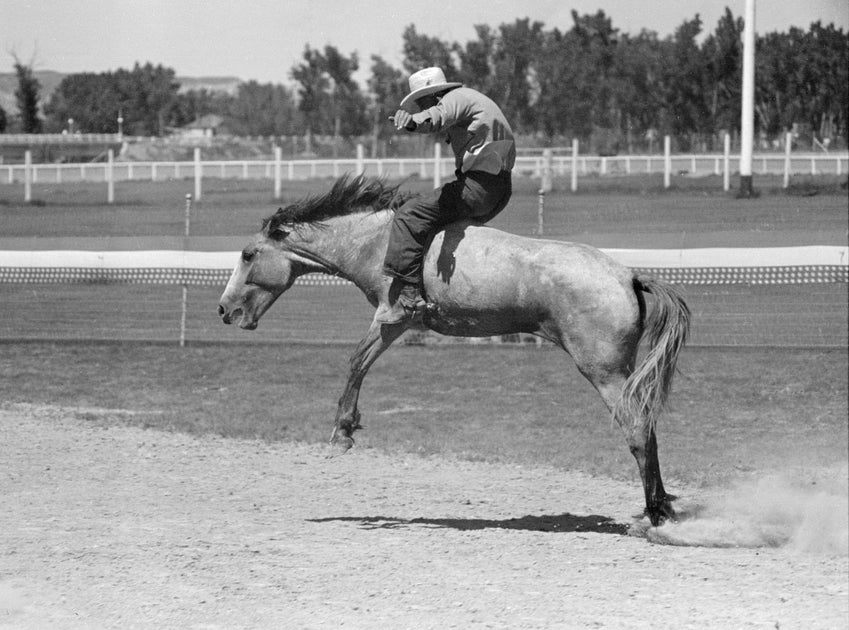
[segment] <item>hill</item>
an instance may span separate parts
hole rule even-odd
[[[177,77],[177,81],[180,85],[180,92],[204,89],[211,92],[223,92],[231,95],[235,95],[242,80],[237,77],[224,76],[220,77]],[[9,117],[16,116],[18,111],[15,93],[18,86],[17,76],[13,73],[0,73],[0,105],[5,111]],[[43,71],[35,71],[34,75],[41,85],[41,103],[47,101],[66,75],[67,76],[71,73],[62,73],[50,70]]]

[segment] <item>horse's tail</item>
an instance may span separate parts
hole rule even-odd
[[[641,304],[641,311],[646,312],[642,292],[651,293],[655,298],[655,305],[645,322],[643,333],[649,344],[645,356],[627,380],[614,413],[620,418],[631,418],[632,423],[645,422],[652,430],[665,405],[670,391],[679,354],[688,338],[690,323],[690,311],[680,292],[670,284],[648,276],[636,275],[632,284]]]

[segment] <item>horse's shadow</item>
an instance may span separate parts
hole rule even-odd
[[[558,515],[528,515],[521,517],[505,519],[435,518],[418,517],[410,519],[381,516],[345,516],[308,519],[308,521],[317,523],[332,522],[356,522],[364,529],[396,529],[417,526],[454,529],[462,531],[493,529],[517,530],[556,533],[593,533],[612,534],[626,536],[629,532],[629,526],[615,521],[608,517],[597,515],[587,515],[581,516],[566,513]]]

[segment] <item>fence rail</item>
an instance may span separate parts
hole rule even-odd
[[[368,175],[400,177],[416,174],[424,178],[432,177],[438,168],[442,176],[450,175],[454,168],[453,159],[414,158],[358,159],[272,160],[160,161],[134,162],[114,161],[111,167],[115,181],[150,180],[194,178],[198,172],[204,177],[255,179],[273,179],[278,167],[284,180],[302,180],[340,175],[347,172],[361,172]],[[704,175],[722,175],[725,169],[725,156],[716,154],[671,155],[668,161],[663,155],[579,156],[576,161],[570,156],[554,155],[549,163],[555,174],[565,176],[577,169],[578,175],[623,175],[664,173],[668,166],[672,174],[697,176]],[[108,178],[109,162],[94,163],[34,164],[29,165],[33,183],[103,182]],[[849,154],[798,153],[789,158],[790,174],[840,175],[849,173]],[[786,156],[773,154],[756,154],[753,158],[754,173],[778,175],[785,173]],[[539,177],[546,165],[545,156],[519,156],[516,161],[516,171],[526,175]],[[25,164],[0,164],[0,181],[7,184],[25,182],[27,168]],[[739,171],[739,156],[731,156],[727,166],[734,172]]]
[[[434,187],[440,187],[443,178],[450,175],[454,168],[454,158],[443,158],[441,144],[435,143],[433,157],[365,159],[362,145],[357,146],[357,158],[290,160],[282,160],[282,150],[277,146],[274,159],[205,161],[201,159],[201,148],[195,148],[193,161],[155,161],[145,162],[115,161],[112,149],[107,150],[107,162],[64,164],[33,164],[28,150],[23,164],[0,165],[0,181],[10,185],[24,182],[24,202],[32,202],[32,186],[39,183],[56,184],[79,182],[104,182],[107,186],[107,203],[115,203],[115,182],[194,178],[195,199],[201,200],[203,178],[273,179],[274,183],[274,198],[281,197],[282,181],[304,180],[340,176],[347,172],[387,178],[402,178],[414,174],[423,179],[432,177]],[[578,190],[578,177],[647,174],[663,174],[665,188],[670,187],[672,174],[690,176],[723,175],[723,189],[729,191],[731,172],[740,172],[741,156],[731,156],[727,145],[724,154],[700,154],[672,155],[666,141],[664,155],[579,156],[577,140],[570,155],[555,154],[552,150],[543,150],[540,155],[517,156],[515,170],[520,175],[539,178],[541,191],[550,190],[553,175],[571,176],[571,191]],[[752,156],[752,173],[783,174],[785,188],[789,186],[790,176],[800,174],[841,176],[849,171],[849,154],[797,153],[792,155],[788,149],[784,154],[764,153]]]

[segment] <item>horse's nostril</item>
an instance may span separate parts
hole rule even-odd
[[[218,312],[219,316],[223,316],[225,312],[223,305],[219,304],[218,307]]]

